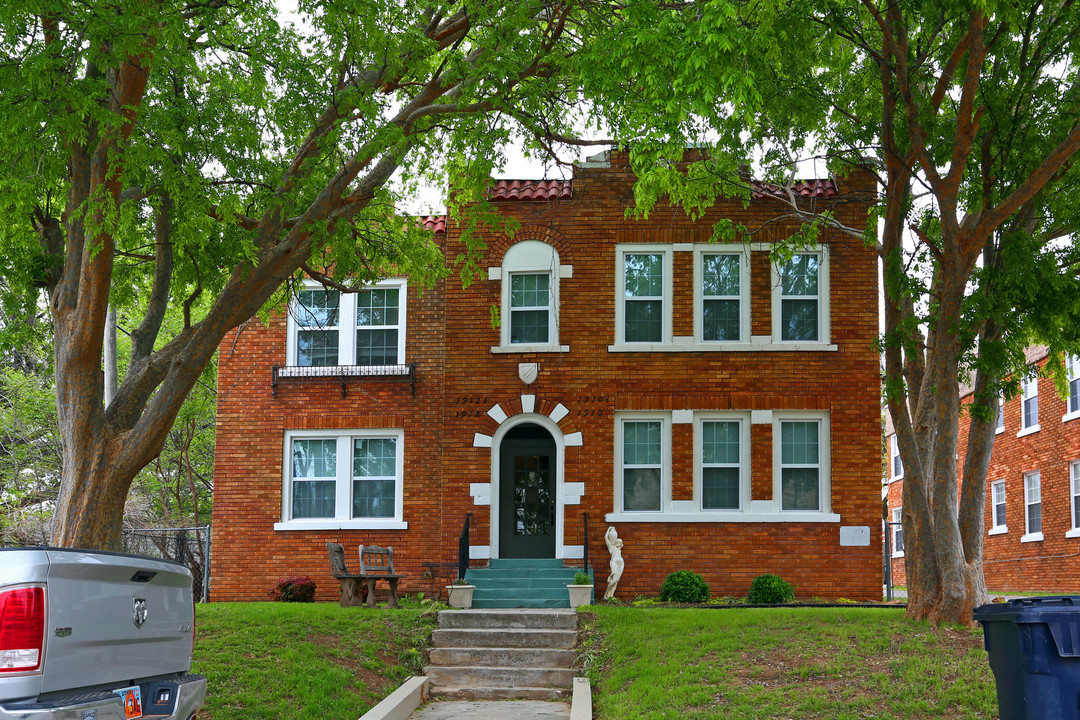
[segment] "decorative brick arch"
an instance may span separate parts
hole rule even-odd
[[[523,414],[532,417],[539,415],[549,418],[558,428],[567,447],[574,447],[583,445],[582,433],[570,415],[570,411],[560,402],[548,399],[538,398],[534,395],[526,394],[514,399],[497,404],[488,410],[482,426],[474,435],[473,447],[490,447],[495,435],[503,424],[508,422],[525,421],[529,419],[516,417]]]
[[[549,226],[533,223],[522,225],[513,237],[505,233],[492,243],[490,259],[493,265],[501,264],[506,251],[516,243],[526,240],[538,240],[551,246],[557,251],[560,264],[567,265],[573,265],[572,247],[566,238],[556,230]]]

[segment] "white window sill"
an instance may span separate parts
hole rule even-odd
[[[1074,528],[1066,532],[1065,537],[1068,538],[1080,538],[1080,528]]]
[[[516,344],[505,346],[491,346],[490,351],[495,354],[526,353],[566,353],[570,351],[569,346],[565,345],[539,344]]]
[[[1023,429],[1018,432],[1016,437],[1018,438],[1038,432],[1041,429],[1039,424],[1037,424]]]
[[[996,535],[1007,534],[1008,530],[1007,526],[996,526],[989,529],[987,534],[991,536]]]
[[[893,477],[891,477],[888,481],[889,484],[899,481],[903,480],[904,476],[903,474]]]
[[[347,365],[338,365],[336,366],[287,366],[278,368],[278,377],[328,377],[351,376],[405,376],[409,374],[409,365],[375,365],[369,366]]]
[[[1062,416],[1062,422],[1068,422],[1074,420],[1080,419],[1080,411],[1074,411],[1066,414]]]
[[[891,557],[894,559],[901,559],[905,557],[905,552],[903,550],[892,553]]]
[[[763,344],[755,343],[674,342],[670,343],[619,343],[608,346],[608,352],[769,352],[838,352],[838,345],[826,343],[769,343]]]
[[[1004,432],[1005,431],[1005,427],[1004,426],[1000,426],[995,429],[995,434],[1000,434]]]
[[[305,519],[274,523],[274,531],[321,530],[405,530],[409,527],[407,522],[397,520],[379,519],[361,520]]]
[[[839,514],[815,512],[750,513],[732,512],[664,513],[660,512],[623,512],[605,514],[605,522],[646,523],[838,523],[842,520]]]
[[[1042,532],[1032,533],[1021,536],[1020,542],[1024,543],[1042,541],[1044,540],[1044,536]]]

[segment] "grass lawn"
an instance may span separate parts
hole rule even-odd
[[[200,720],[355,720],[393,690],[403,679],[420,671],[424,649],[436,621],[434,614],[415,608],[342,608],[334,604],[266,603],[214,603],[197,605],[193,672],[208,677],[207,701],[199,716]]]
[[[700,610],[598,606],[581,615],[585,645],[582,659],[594,686],[594,710],[597,720],[668,718],[690,720],[697,718],[767,718],[808,720],[970,718],[998,718],[994,681],[983,646],[981,629],[938,627],[906,620],[901,609],[732,609]]]

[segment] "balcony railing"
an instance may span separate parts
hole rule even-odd
[[[412,394],[415,395],[416,379],[416,367],[414,363],[403,365],[388,365],[366,366],[353,365],[339,366],[272,366],[272,397],[277,398],[278,384],[301,382],[336,382],[340,384],[342,398],[346,397],[346,382],[372,379],[399,380],[410,384]]]

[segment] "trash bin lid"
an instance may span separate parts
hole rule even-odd
[[[982,623],[995,622],[1010,622],[1014,624],[1042,624],[1047,626],[1056,645],[1060,657],[1080,657],[1080,596],[1050,596],[1046,597],[1019,598],[1003,603],[982,605],[974,610],[974,619]]]

